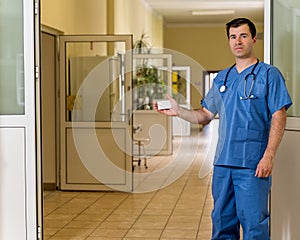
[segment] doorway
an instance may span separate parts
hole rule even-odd
[[[107,190],[112,189],[131,191],[132,187],[131,135],[132,123],[130,119],[131,99],[130,95],[131,83],[131,76],[127,72],[131,66],[130,55],[122,54],[131,48],[131,35],[115,36],[100,35],[96,36],[67,36],[57,30],[43,26],[42,30],[41,59],[41,71],[42,79],[41,90],[42,140],[43,184],[45,190]],[[96,148],[100,146],[101,150],[105,152],[101,157],[96,150],[90,151],[90,149],[95,130],[97,138]],[[104,165],[97,161],[105,155],[114,166]],[[105,167],[110,167],[109,174],[105,180],[97,178],[97,173],[100,178],[105,175]],[[88,81],[93,82],[93,87],[87,90],[87,85]],[[88,164],[95,164],[85,160],[90,158],[98,163],[92,166]],[[95,99],[95,116],[92,107]],[[85,136],[87,144],[83,142],[79,143]],[[100,98],[96,98],[98,93],[102,94]],[[81,156],[89,151],[88,156]],[[60,40],[60,49],[57,48]],[[116,150],[111,151],[114,145]],[[60,59],[57,58],[60,51]],[[76,98],[78,91],[80,96]]]
[[[43,180],[44,196],[47,190],[64,190],[81,191],[108,190],[115,189],[125,191],[132,191],[132,156],[131,152],[132,146],[131,136],[132,124],[130,120],[131,98],[130,94],[131,84],[131,75],[126,70],[132,62],[126,57],[122,53],[131,48],[131,35],[117,36],[67,36],[57,30],[42,25],[41,44],[41,124]],[[99,145],[109,158],[118,168],[114,167],[108,170],[102,169],[108,173],[108,182],[101,181],[95,177],[92,172],[93,168],[88,168],[87,162],[83,163],[79,151],[87,151],[91,156],[101,160],[95,151],[89,149],[93,132],[96,132]],[[96,104],[96,110],[95,119],[91,119],[89,113],[91,106],[90,97],[102,91],[103,87],[103,97]],[[89,78],[100,82],[94,87],[95,91],[85,94],[80,91],[83,80],[89,80]],[[78,90],[81,94],[82,103],[80,107],[76,106],[76,97]],[[101,67],[110,71],[103,71],[109,74],[113,68],[113,79],[103,75],[102,69],[98,72]],[[97,49],[113,50],[106,55],[94,53]],[[76,137],[77,134],[77,141],[81,141],[81,148],[77,146]],[[99,162],[94,167],[102,166]],[[68,101],[73,97],[74,102]],[[124,48],[121,52],[120,46]]]
[[[42,160],[42,165],[43,187],[46,190],[54,190],[58,188],[58,174],[59,176],[57,157],[58,150],[57,139],[58,138],[57,131],[57,111],[58,99],[57,82],[58,76],[57,78],[58,46],[58,36],[63,33],[61,31],[44,26],[42,26],[41,29],[41,129],[42,144],[41,148]]]
[[[59,138],[60,152],[59,156],[60,162],[60,190],[111,190],[132,191],[132,142],[131,99],[131,54],[125,54],[131,49],[132,35],[62,35],[59,42],[60,66],[59,87],[60,91],[59,106]]]

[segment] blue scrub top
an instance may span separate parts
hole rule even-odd
[[[202,105],[207,109],[214,114],[219,114],[219,138],[214,161],[215,165],[242,167],[256,169],[258,163],[262,157],[267,146],[270,127],[272,114],[286,105],[287,110],[291,106],[292,102],[287,90],[283,76],[276,67],[260,62],[257,66],[254,72],[256,76],[251,93],[254,97],[253,99],[241,100],[240,97],[245,97],[244,90],[246,75],[250,73],[254,65],[249,67],[240,73],[237,72],[236,67],[233,67],[229,73],[226,85],[226,91],[221,94],[220,88],[224,83],[226,73],[228,72],[229,68],[219,72],[215,78],[211,89],[202,101]],[[246,92],[249,93],[253,76],[248,76],[246,84]]]

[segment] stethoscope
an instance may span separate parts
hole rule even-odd
[[[255,98],[253,94],[252,95],[252,90],[254,85],[255,77],[256,79],[256,74],[254,72],[259,62],[259,59],[257,59],[257,61],[254,67],[253,67],[251,72],[245,76],[244,83],[244,97],[241,96],[240,99],[243,100],[251,99]],[[223,93],[225,92],[227,88],[226,85],[228,77],[229,74],[232,69],[236,64],[233,64],[229,69],[226,74],[225,79],[223,84],[220,88],[220,92]],[[248,94],[246,88],[247,83],[247,79],[252,75],[252,79],[250,88]]]

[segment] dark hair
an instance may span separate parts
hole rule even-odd
[[[253,22],[250,20],[246,18],[237,18],[230,21],[231,22],[226,23],[226,31],[228,39],[229,37],[229,29],[232,28],[236,28],[242,25],[247,24],[249,27],[252,38],[254,38],[256,35],[256,28]]]

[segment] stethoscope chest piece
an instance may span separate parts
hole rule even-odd
[[[220,92],[223,93],[226,91],[226,87],[227,86],[223,85],[220,87]]]

